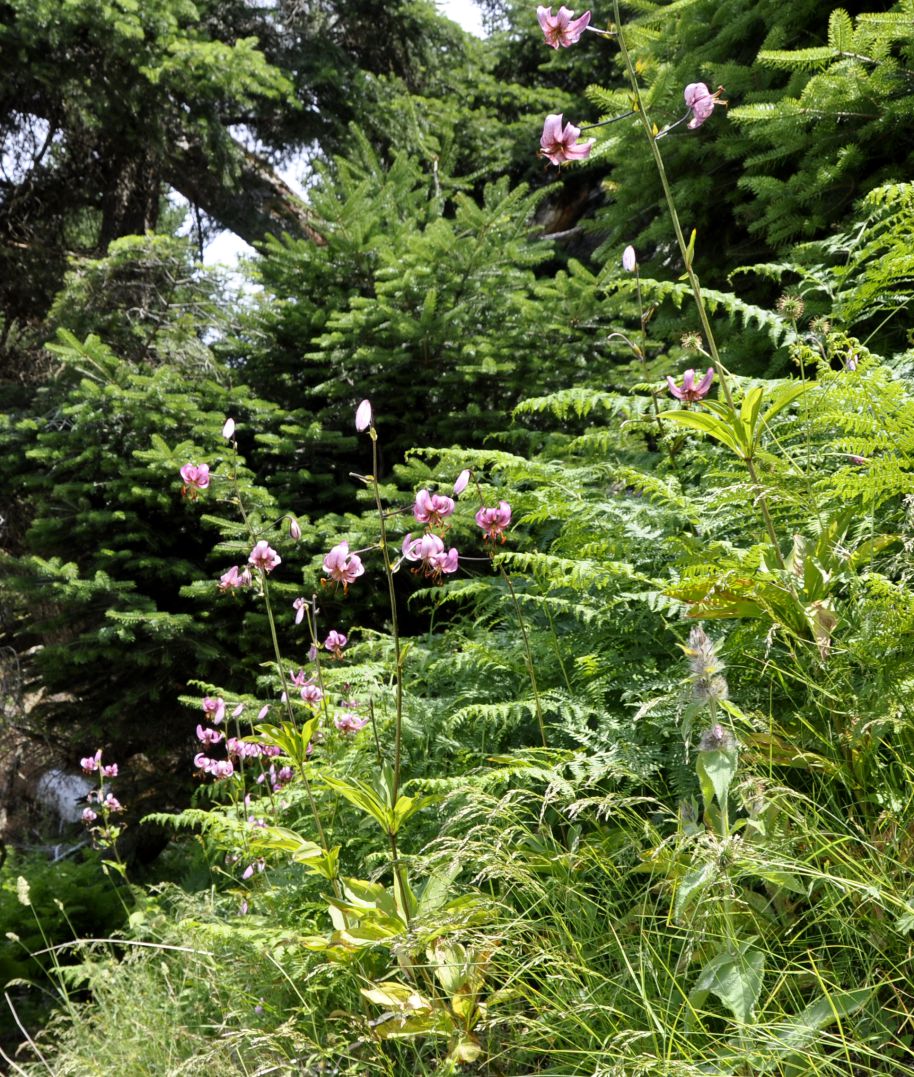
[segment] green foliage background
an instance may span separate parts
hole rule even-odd
[[[651,117],[661,126],[681,116],[683,85],[702,79],[729,99],[698,132],[681,125],[658,142],[741,419],[754,421],[750,450],[730,436],[723,400],[679,409],[663,380],[709,364],[659,178],[636,118],[599,129],[591,158],[559,175],[533,158],[543,114],[607,120],[632,106],[615,43],[589,34],[574,50],[547,51],[526,5],[487,3],[493,37],[471,42],[423,3],[285,6],[81,3],[2,6],[0,44],[12,77],[0,111],[30,170],[0,187],[4,288],[0,638],[21,660],[31,704],[15,730],[68,766],[100,747],[132,777],[128,835],[148,811],[177,835],[155,885],[137,886],[118,860],[61,868],[62,906],[83,872],[130,916],[123,949],[86,941],[50,970],[56,1012],[38,1045],[59,1073],[274,1072],[556,1074],[912,1074],[910,1019],[912,671],[911,482],[914,431],[910,339],[912,198],[909,171],[911,3],[846,7],[693,0],[625,5],[625,29]],[[326,720],[303,780],[249,804],[191,776],[202,696],[218,694],[276,723],[282,686],[260,597],[217,591],[218,576],[246,559],[256,534],[283,556],[269,584],[285,674],[307,665],[310,637],[291,612],[295,597],[319,595],[319,635],[334,626],[351,637],[345,662],[322,662],[326,700],[371,702],[372,729],[346,739]],[[380,843],[396,728],[396,646],[379,562],[370,443],[352,425],[355,406],[370,397],[381,446],[376,479],[394,551],[417,526],[409,508],[422,486],[447,494],[462,468],[474,471],[446,538],[461,550],[462,571],[442,588],[402,567],[393,582],[404,643],[402,834]],[[199,262],[164,194],[196,184],[196,241],[219,219],[259,241],[241,291]],[[307,201],[258,201],[269,163],[308,147]],[[341,539],[364,551],[367,571],[346,594],[320,585],[322,556]],[[691,628],[702,623],[728,692],[697,691]],[[507,543],[483,544],[473,513],[504,498],[514,513]],[[180,487],[183,463],[208,463],[214,480],[199,496]],[[61,927],[39,886],[51,869],[28,865],[38,917]],[[628,242],[639,252],[636,278],[619,261]],[[237,422],[237,454],[221,433],[227,415]],[[256,136],[256,152],[239,150],[238,125]],[[39,118],[56,134],[33,153]],[[733,741],[706,746],[718,724]]]

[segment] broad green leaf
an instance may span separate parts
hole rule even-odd
[[[744,431],[742,440],[747,447],[751,447],[755,439],[756,428],[758,415],[764,394],[764,386],[756,386],[746,393],[740,405],[740,423]]]
[[[723,443],[741,458],[745,456],[745,450],[732,429],[714,415],[682,409],[662,412],[662,420],[669,421],[697,430]]]
[[[673,910],[673,917],[678,920],[691,900],[699,895],[717,876],[717,867],[712,861],[705,861],[690,868],[683,876],[676,889]]]
[[[383,981],[370,988],[361,988],[361,994],[368,1000],[378,1005],[415,1011],[426,1010],[431,1010],[432,1004],[417,993],[414,987],[395,981]]]
[[[785,870],[761,867],[750,862],[739,862],[737,866],[766,881],[780,888],[804,897],[808,895],[808,886],[804,885],[794,874]]]
[[[471,1033],[464,1033],[459,1038],[449,1054],[449,1058],[459,1064],[476,1062],[483,1053],[482,1047],[477,1039]]]
[[[429,794],[416,797],[404,796],[399,797],[392,813],[392,832],[396,834],[404,822],[421,809],[439,801],[442,796]]]
[[[314,717],[297,726],[285,722],[278,724],[262,723],[257,726],[257,737],[243,739],[279,747],[300,768],[307,759],[307,747],[313,736],[319,721],[318,717]]]
[[[791,1067],[790,1071],[798,1075],[805,1071],[804,1058],[793,1053],[804,1049],[814,1042],[818,1034],[835,1021],[844,1019],[859,1011],[873,996],[874,988],[862,987],[833,992],[816,1000],[794,1017],[773,1026],[771,1030],[776,1042],[768,1045],[765,1055],[754,1061],[753,1072],[760,1074],[771,1072],[784,1073],[787,1066]]]
[[[426,955],[437,979],[448,996],[453,996],[467,983],[472,971],[472,963],[469,958],[465,947],[458,942],[445,942],[439,939],[434,945],[427,947]]]
[[[350,781],[324,774],[321,779],[328,787],[339,793],[352,804],[376,820],[386,834],[391,830],[391,813],[387,806],[381,802],[376,792],[368,785],[359,781]]]
[[[425,883],[418,901],[418,910],[421,914],[426,915],[444,905],[447,900],[450,888],[462,869],[463,865],[455,859],[448,866],[445,870],[434,872],[429,876]]]
[[[767,425],[781,411],[814,387],[817,383],[810,381],[791,381],[783,384],[770,394],[767,407],[762,418],[762,426]]]
[[[393,873],[393,891],[398,915],[407,923],[415,916],[418,908],[416,896],[409,883],[405,866],[401,863]]]
[[[714,994],[730,1012],[735,1020],[743,1024],[749,1023],[753,1018],[755,1006],[761,993],[765,961],[765,956],[761,951],[749,949],[753,940],[748,940],[737,952],[727,951],[718,954],[705,965],[689,997],[696,1009],[702,1007],[709,993]]]
[[[723,806],[726,801],[729,788],[737,769],[737,754],[735,749],[703,751],[698,753],[697,768],[700,782],[707,806],[710,800],[708,789],[712,791],[719,805]]]

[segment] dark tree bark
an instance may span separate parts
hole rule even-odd
[[[225,227],[252,245],[262,240],[266,234],[281,234],[285,232],[323,244],[324,240],[313,226],[306,206],[264,160],[236,143],[233,152],[237,175],[233,182],[226,183],[225,177],[213,171],[203,147],[189,144],[185,140],[164,162],[164,179],[176,190]]]

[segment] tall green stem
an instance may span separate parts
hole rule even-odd
[[[379,460],[376,429],[372,425],[369,430],[372,442],[372,488],[379,520],[380,532],[380,546],[388,588],[391,617],[391,626],[395,652],[395,734],[392,799],[395,804],[399,794],[401,767],[402,737],[402,658],[393,570],[388,547],[386,521],[380,496],[378,477]]]
[[[395,653],[395,730],[393,776],[391,795],[391,808],[395,807],[398,801],[401,776],[402,742],[402,657],[393,569],[390,557],[387,534],[386,519],[380,495],[378,475],[379,466],[377,432],[372,424],[369,431],[372,443],[372,487],[379,521],[380,545],[388,589],[391,618],[391,627]],[[392,869],[400,891],[402,908],[407,927],[412,924],[408,898],[409,890],[405,868],[400,859],[396,834],[388,828],[387,834],[392,860]]]
[[[688,278],[694,297],[705,340],[728,407],[735,417],[737,413],[730,386],[728,372],[722,362],[701,292],[700,283],[692,265],[692,255],[686,242],[663,161],[653,128],[645,110],[635,69],[623,35],[619,0],[613,0],[613,8],[616,34],[630,84],[636,100],[639,118],[646,135],[660,180]],[[758,482],[758,478],[752,460],[746,460],[753,483],[759,491],[758,499],[769,538],[781,568],[785,568],[777,534],[774,528],[766,498]]]
[[[282,659],[274,617],[269,595],[269,588],[265,572],[260,569],[265,605],[272,639],[276,664],[280,680],[288,718],[290,724],[295,725],[295,718],[288,691],[288,686],[283,666]],[[301,769],[303,779],[309,800],[309,803],[322,848],[327,849],[327,842],[319,811],[310,781],[303,765]],[[336,879],[333,884],[338,885]]]

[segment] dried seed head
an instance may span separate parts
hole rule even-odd
[[[684,350],[692,352],[704,353],[703,343],[701,335],[698,331],[692,330],[683,334],[681,338],[681,345]]]
[[[778,300],[776,305],[779,313],[786,318],[795,322],[799,321],[802,317],[805,311],[805,303],[801,296],[793,294],[785,293]]]

